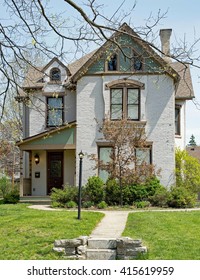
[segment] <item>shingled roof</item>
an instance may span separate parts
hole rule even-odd
[[[175,98],[178,99],[190,99],[194,98],[194,93],[193,89],[192,82],[189,65],[178,62],[172,62],[171,65],[179,75],[180,76],[180,80],[176,91]]]

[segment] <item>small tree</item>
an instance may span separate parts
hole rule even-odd
[[[107,162],[97,161],[99,169],[107,171],[111,179],[115,179],[118,181],[120,188],[120,204],[123,205],[123,187],[127,185],[143,183],[148,179],[155,176],[155,169],[153,165],[148,162],[137,157],[136,153],[136,149],[143,149],[147,147],[146,141],[145,128],[143,124],[137,124],[125,119],[115,121],[111,121],[110,119],[106,118],[103,122],[101,126],[100,131],[103,135],[105,140],[111,145],[112,149],[110,156],[111,161]],[[94,155],[93,159],[96,159]]]
[[[191,191],[191,192],[196,193],[200,191],[200,162],[195,158],[191,156],[184,150],[177,149],[176,152],[176,186],[178,187],[182,187],[186,188]]]
[[[190,146],[197,146],[195,139],[195,136],[192,134],[190,138],[189,145]]]

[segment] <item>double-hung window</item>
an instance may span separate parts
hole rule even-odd
[[[181,128],[180,130],[181,124],[180,126],[181,121],[180,118],[181,120],[180,114],[181,116],[181,106],[176,106],[175,109],[175,135],[181,135]]]
[[[136,148],[135,150],[136,162],[136,166],[142,166],[140,165],[145,164],[150,165],[152,162],[152,151],[151,147],[144,147],[146,148],[142,147],[144,148]]]
[[[63,124],[63,97],[47,97],[47,127],[52,127],[59,126]]]
[[[116,120],[124,118],[132,120],[139,121],[140,119],[140,92],[139,88],[132,88],[124,87],[122,88],[111,88],[111,110],[110,108],[111,114],[111,118],[112,120]]]

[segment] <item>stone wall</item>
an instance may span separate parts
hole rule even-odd
[[[142,240],[134,240],[128,237],[114,238],[91,238],[87,236],[80,236],[79,238],[73,239],[55,240],[53,251],[63,254],[64,257],[68,259],[99,260],[112,260],[117,259],[122,260],[137,259],[139,255],[147,252],[147,248],[142,245]]]

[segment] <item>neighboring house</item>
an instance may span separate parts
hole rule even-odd
[[[148,146],[142,151],[147,161],[153,163],[161,172],[160,182],[167,187],[174,183],[175,155],[175,145],[185,149],[185,102],[194,97],[189,69],[177,62],[173,63],[166,56],[161,57],[125,23],[120,29],[123,33],[117,32],[105,43],[98,49],[67,66],[62,63],[56,58],[52,59],[47,65],[39,69],[30,69],[23,86],[23,90],[28,98],[23,95],[17,99],[24,102],[24,140],[17,143],[21,151],[22,164],[21,175],[21,195],[43,196],[48,195],[53,187],[61,188],[63,184],[78,185],[79,173],[79,154],[81,149],[85,155],[83,162],[83,185],[87,182],[88,177],[103,174],[95,168],[95,162],[90,159],[90,154],[95,154],[101,159],[105,159],[108,155],[109,150],[108,143],[102,139],[102,135],[99,131],[98,123],[108,116],[112,120],[120,119],[122,115],[128,118],[132,122],[145,125]],[[167,54],[169,50],[170,29],[160,31],[163,53]],[[122,49],[117,48],[112,39],[116,40]]]
[[[188,145],[186,148],[186,150],[190,156],[191,156],[199,160],[200,163],[200,146],[192,146]]]

